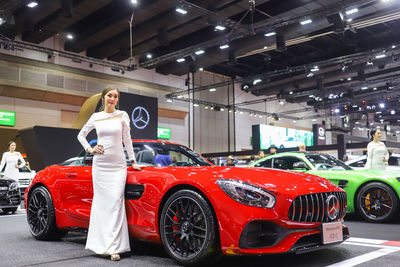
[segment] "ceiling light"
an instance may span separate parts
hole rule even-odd
[[[367,90],[369,88],[367,87],[362,87],[361,89],[363,90]]]
[[[313,122],[316,122],[318,120],[316,119],[312,119]]]
[[[376,91],[377,89],[377,87],[374,87],[373,90]]]
[[[70,40],[74,39],[73,35],[72,34],[68,34],[67,33],[66,38]]]
[[[205,109],[208,109],[210,107],[206,106],[205,105]]]
[[[350,77],[346,79],[349,81],[351,81],[353,79]]]
[[[264,36],[269,37],[276,35],[276,32],[267,32],[269,33],[265,33]]]
[[[36,1],[29,1],[27,5],[29,8],[33,8],[37,6],[38,4],[38,2]]]
[[[310,19],[305,19],[307,20],[300,21],[301,26],[302,25],[306,25],[312,23],[312,20]]]
[[[220,49],[225,49],[229,48],[229,45],[227,44],[223,45],[222,46],[221,44]]]
[[[356,105],[351,106],[354,108],[355,108],[359,107]]]
[[[183,95],[178,95],[177,97],[178,99],[183,98]]]
[[[178,58],[176,61],[180,63],[185,61],[185,58]]]
[[[396,112],[395,110],[391,110],[390,112],[393,116],[394,114],[395,116]]]
[[[215,25],[215,30],[222,31],[223,31],[227,28],[225,26],[221,25],[217,25],[216,27]]]
[[[135,5],[137,4],[137,0],[131,0],[131,3]]]
[[[224,111],[224,107],[223,109],[221,106],[220,111]]]
[[[203,71],[205,69],[201,67],[200,66],[199,71]]]
[[[212,106],[209,108],[212,110],[214,110],[214,107]]]
[[[294,120],[293,119],[293,123],[296,123],[298,121]]]
[[[179,8],[176,8],[176,12],[177,12],[184,15],[187,14],[187,11],[181,7],[177,7]]]
[[[6,20],[4,18],[0,17],[0,25],[4,24]]]
[[[350,15],[358,12],[359,11],[358,8],[351,8],[353,9],[348,9],[346,12],[347,15]]]
[[[380,103],[379,106],[380,108],[384,108],[385,106],[385,104],[384,103]]]
[[[352,22],[352,18],[348,18],[350,19],[347,19],[347,22]]]
[[[199,107],[199,104],[195,103],[194,102],[193,107]]]
[[[216,90],[216,88],[210,88],[209,91],[211,92],[215,92]]]
[[[319,67],[318,66],[314,66],[311,70],[311,72],[315,72],[319,71]]]
[[[366,66],[372,66],[374,64],[370,58],[366,63]]]
[[[396,47],[396,45],[392,45],[392,47],[390,48],[395,49]]]
[[[153,58],[152,57],[152,54],[148,54],[145,56],[149,59]]]
[[[263,81],[260,79],[256,79],[253,81],[253,85],[255,85]]]
[[[292,95],[293,93],[293,91],[290,91],[289,94]]]
[[[264,46],[263,49],[267,49],[268,47],[269,46]]]
[[[314,73],[310,72],[309,74],[308,72],[307,78],[310,78],[314,76]]]
[[[384,54],[380,54],[375,56],[376,59],[384,58],[387,56]]]
[[[165,100],[170,103],[173,102],[173,101],[174,100],[170,99]]]
[[[243,111],[240,111],[239,114],[243,114]]]
[[[282,100],[280,100],[279,103],[281,106],[285,105],[285,102]]]
[[[206,52],[203,50],[199,50],[195,52],[196,55],[200,55]]]

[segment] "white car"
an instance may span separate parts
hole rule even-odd
[[[23,196],[24,193],[26,188],[29,186],[36,174],[36,171],[29,169],[27,166],[23,166],[23,167],[19,169],[18,186],[19,184],[20,191]],[[2,177],[4,176],[4,172],[0,172],[0,177]]]
[[[355,169],[363,169],[365,165],[367,160],[367,156],[365,155],[359,157],[345,162],[347,165]],[[388,165],[386,168],[386,170],[393,170],[400,171],[400,154],[395,154],[393,153],[389,158]]]

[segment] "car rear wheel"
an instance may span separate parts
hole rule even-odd
[[[29,197],[27,205],[27,218],[31,234],[38,240],[52,240],[57,239],[65,235],[67,232],[59,230],[56,225],[56,220],[55,216],[54,207],[51,195],[45,187],[40,186],[40,187],[35,188]]]
[[[160,233],[162,241],[167,252],[170,256],[180,263],[187,266],[203,265],[209,262],[217,259],[220,253],[220,249],[218,239],[217,221],[214,214],[207,201],[199,194],[191,190],[181,190],[170,196],[163,208],[160,220]]]
[[[397,195],[393,189],[389,186],[385,184],[377,182],[373,182],[366,185],[362,187],[357,195],[357,206],[358,210],[363,218],[368,221],[373,222],[385,222],[390,220],[394,216],[398,214],[399,208],[399,199]]]

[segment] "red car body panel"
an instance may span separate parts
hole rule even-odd
[[[260,168],[218,167],[213,166],[199,167],[158,167],[148,166],[139,171],[128,168],[127,184],[139,184],[144,185],[145,189],[140,199],[134,200],[126,200],[126,209],[130,235],[136,238],[161,243],[158,223],[163,201],[168,196],[170,191],[178,187],[190,187],[202,193],[209,201],[218,220],[220,245],[223,253],[228,254],[247,254],[280,253],[289,251],[300,238],[312,234],[320,233],[319,227],[321,223],[309,223],[292,221],[288,219],[288,212],[293,199],[300,195],[325,192],[344,192],[340,188],[323,178],[302,173]],[[35,186],[44,185],[51,194],[55,209],[57,226],[62,229],[79,228],[88,228],[93,190],[90,166],[65,166],[53,165],[39,172],[25,194],[25,205],[27,205],[29,193]],[[273,246],[265,248],[247,249],[239,247],[239,241],[242,231],[248,223],[258,220],[271,222],[287,229],[303,229],[289,234]],[[234,200],[223,191],[216,182],[217,179],[236,179],[266,189],[276,197],[276,203],[273,209],[261,208],[242,204]]]

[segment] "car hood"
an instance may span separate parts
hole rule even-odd
[[[268,190],[279,191],[285,191],[301,187],[306,188],[307,193],[332,191],[336,191],[339,189],[333,183],[323,178],[312,175],[297,172],[272,169],[260,168],[225,167],[183,167],[179,168],[163,168],[163,172],[164,174],[168,173],[181,180],[202,181],[203,184],[205,181],[214,183],[218,179],[233,179],[238,180],[258,186]]]

